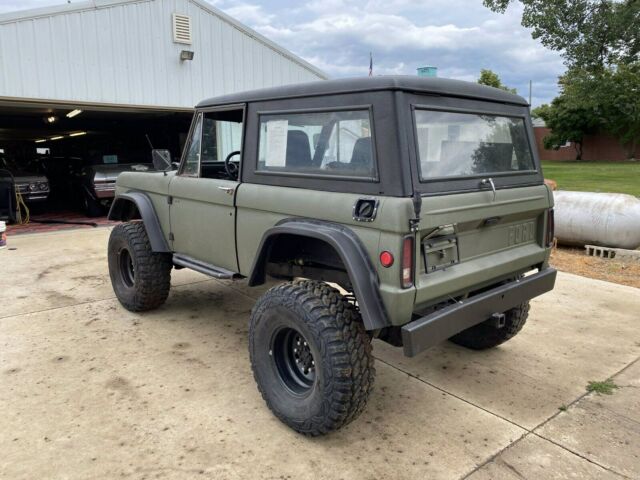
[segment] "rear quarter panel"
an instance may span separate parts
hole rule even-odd
[[[353,219],[353,205],[362,195],[243,183],[238,188],[236,200],[237,210],[237,233],[236,237],[240,274],[249,275],[265,232],[282,220],[290,218],[309,218],[342,224],[348,227],[359,237],[377,270],[381,285],[380,292],[391,321],[403,319],[406,323],[410,318],[415,294],[414,289],[402,290],[399,286],[400,277],[399,262],[402,238],[408,231],[408,221],[413,215],[413,207],[410,199],[402,198],[367,196],[367,198],[377,198],[380,202],[376,219],[372,222],[359,222]],[[380,250],[389,250],[397,260],[391,268],[383,268],[378,261]]]

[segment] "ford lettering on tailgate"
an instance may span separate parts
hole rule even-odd
[[[535,229],[534,222],[532,221],[526,223],[510,226],[508,230],[508,242],[509,246],[533,241],[535,236]]]

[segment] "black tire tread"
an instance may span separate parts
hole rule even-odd
[[[269,290],[258,301],[253,309],[249,335],[252,368],[260,393],[270,409],[281,421],[302,434],[313,436],[322,435],[341,428],[353,420],[364,410],[373,388],[375,376],[374,360],[370,339],[365,330],[358,310],[341,295],[339,291],[323,282],[308,280],[298,280],[276,286]],[[297,421],[282,415],[272,403],[269,392],[264,390],[257,376],[253,355],[254,347],[254,319],[273,297],[283,298],[302,306],[306,312],[305,320],[316,336],[321,337],[326,348],[326,354],[322,356],[324,377],[323,413],[302,421]]]
[[[505,324],[503,328],[498,328],[488,322],[484,322],[464,330],[450,338],[452,342],[470,349],[481,350],[492,348],[501,344],[511,339],[521,331],[527,320],[530,308],[529,301],[505,312]]]
[[[120,236],[127,243],[135,265],[135,294],[130,298],[118,296],[119,301],[128,310],[135,312],[147,311],[157,308],[165,302],[169,294],[172,265],[171,254],[165,253],[153,252],[144,224],[140,221],[132,221],[116,225],[111,232],[110,242]],[[110,271],[112,282],[120,281],[119,272],[113,272],[110,263]]]

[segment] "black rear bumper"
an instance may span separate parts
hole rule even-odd
[[[497,287],[434,312],[404,325],[401,330],[404,350],[405,355],[411,357],[439,343],[464,330],[488,319],[495,313],[502,313],[516,306],[553,289],[557,273],[555,269],[548,268],[537,273]]]

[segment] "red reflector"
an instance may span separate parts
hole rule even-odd
[[[394,257],[391,253],[387,251],[383,251],[380,255],[380,262],[383,267],[387,268],[393,265],[394,261]]]
[[[403,241],[401,275],[402,288],[410,288],[413,284],[414,256],[414,240],[413,236],[406,236]]]

